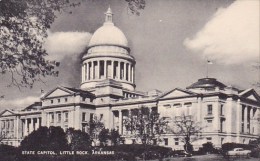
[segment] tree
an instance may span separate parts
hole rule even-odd
[[[140,10],[143,10],[144,9],[146,4],[145,0],[126,0],[127,3],[128,1],[128,7],[132,14],[139,15],[140,15]]]
[[[149,108],[142,106],[141,108],[132,110],[128,118],[123,119],[123,125],[128,132],[131,133],[128,135],[132,136],[131,135],[135,138],[140,140],[142,144],[152,144],[152,140],[155,143],[160,140],[159,136],[164,133],[166,132],[167,122],[164,118],[160,118],[158,112],[156,111],[149,111]]]
[[[75,151],[76,150],[89,150],[91,147],[91,142],[89,134],[81,131],[80,130],[76,130],[73,128],[69,128],[66,132],[67,139],[69,144],[70,149]]]
[[[72,0],[0,0],[0,69],[0,73],[10,75],[11,82],[9,86],[13,85],[19,87],[30,87],[32,88],[35,81],[42,81],[42,78],[48,76],[58,76],[58,71],[54,68],[60,65],[58,62],[46,60],[47,53],[43,46],[43,42],[47,36],[47,29],[49,29],[56,17],[55,13],[58,12],[67,11],[69,7],[74,7],[80,4],[80,2],[76,2]],[[139,15],[139,10],[144,8],[145,4],[144,0],[126,0],[132,13]]]
[[[108,141],[110,137],[109,133],[109,129],[103,128],[100,132],[98,136],[100,143],[101,146],[103,146],[107,145],[107,141]]]
[[[99,118],[95,115],[94,114],[92,119],[89,119],[91,120],[87,123],[89,134],[91,139],[95,146],[96,144],[96,142],[98,139],[99,134],[102,130],[103,129],[105,128],[103,123],[101,119],[103,118]]]
[[[177,117],[173,118],[173,125],[170,129],[170,132],[174,134],[180,138],[180,141],[184,142],[184,149],[187,153],[191,153],[193,150],[193,148],[191,142],[192,142],[200,138],[200,135],[203,129],[200,123],[193,120],[191,115],[184,115],[184,114],[180,116],[175,116]]]
[[[67,150],[68,148],[68,144],[65,132],[63,130],[61,127],[56,127],[50,126],[52,127],[41,127],[35,131],[34,131],[24,138],[21,143],[21,149],[24,150],[31,150],[35,151],[40,150],[45,150],[54,151]]]
[[[110,133],[110,139],[112,143],[115,147],[116,144],[117,146],[119,142],[121,137],[118,131],[119,130],[112,129]]]
[[[137,141],[139,140],[144,145],[144,149],[143,158],[145,161],[147,149],[147,144],[152,144],[153,140],[153,144],[157,144],[157,142],[161,141],[160,136],[162,134],[166,133],[167,126],[168,122],[163,118],[159,118],[159,113],[155,110],[150,111],[148,107],[143,106],[138,109],[131,110],[128,117],[123,120],[123,125],[128,133],[128,135],[134,137]]]
[[[75,2],[70,4],[70,0],[44,0],[40,1],[36,0],[1,0],[0,4],[0,70],[1,74],[8,74],[11,78],[11,82],[9,86],[13,85],[19,87],[33,87],[34,81],[42,81],[42,77],[49,76],[58,76],[58,71],[55,70],[55,67],[60,66],[58,62],[46,60],[45,57],[47,53],[42,44],[47,36],[47,30],[54,21],[56,17],[55,12],[60,12],[71,6],[76,6]]]

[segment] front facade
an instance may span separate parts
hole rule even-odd
[[[5,110],[0,114],[0,122],[1,136],[4,137],[1,143],[18,146],[24,137],[41,126],[60,126],[65,130],[71,127],[77,129],[88,132],[87,122],[96,117],[102,121],[107,129],[117,129],[125,139],[124,143],[129,144],[133,143],[135,138],[131,137],[123,124],[124,121],[134,109],[140,109],[140,107],[145,107],[152,111],[158,111],[161,117],[167,118],[170,120],[183,116],[188,116],[195,122],[200,124],[202,131],[200,139],[193,142],[195,150],[207,142],[212,142],[215,147],[219,148],[224,143],[230,142],[243,143],[247,143],[251,140],[259,137],[260,133],[260,96],[252,89],[240,90],[230,86],[227,86],[213,78],[204,78],[199,80],[185,89],[176,88],[164,93],[157,90],[153,90],[148,92],[135,91],[135,59],[132,55],[125,36],[121,30],[114,25],[112,10],[109,8],[106,14],[105,23],[94,33],[82,58],[82,66],[81,83],[80,88],[74,88],[58,86],[41,97],[41,102],[37,102],[21,111]],[[159,136],[163,139],[159,144],[177,150],[183,149],[183,144],[178,137],[173,134],[166,134]]]

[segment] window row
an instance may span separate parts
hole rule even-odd
[[[68,98],[57,98],[59,99],[54,99],[50,100],[51,105],[52,104],[57,101],[57,103],[66,102],[68,102]]]
[[[14,120],[4,120],[6,121],[1,121],[1,129],[6,129],[4,128],[9,129],[13,129],[14,127]]]
[[[175,103],[171,105],[171,104],[162,105],[165,107],[168,108],[174,107],[175,108],[179,108],[183,106],[186,107],[191,107],[192,105],[192,103],[190,102],[188,102],[183,104],[181,103]]]
[[[50,123],[54,123],[56,120],[57,123],[61,123],[62,121],[62,117],[64,122],[68,122],[69,120],[69,113],[67,112],[57,112],[55,113],[50,113],[49,115],[50,119]]]
[[[208,104],[207,107],[207,113],[208,115],[212,115],[213,113],[213,105],[212,104]],[[222,103],[220,106],[219,113],[222,117],[224,114],[224,106]]]
[[[103,119],[103,114],[99,114],[99,119],[98,116],[94,115],[94,113],[89,113],[89,117],[87,117],[88,112],[87,114],[87,112],[82,112],[82,121],[85,122],[94,120],[98,121],[102,121]]]

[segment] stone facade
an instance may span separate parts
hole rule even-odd
[[[1,133],[4,138],[1,143],[18,146],[24,137],[41,126],[60,126],[65,130],[71,127],[77,129],[87,132],[87,124],[95,115],[104,123],[106,128],[119,130],[119,132],[125,139],[125,143],[129,144],[132,143],[134,138],[129,137],[128,132],[123,126],[123,122],[133,110],[141,107],[145,107],[152,111],[158,111],[161,117],[168,118],[170,121],[175,118],[183,115],[188,116],[195,122],[199,123],[202,128],[202,133],[200,139],[193,142],[195,150],[199,148],[203,143],[212,142],[218,149],[224,143],[228,142],[247,143],[252,139],[259,137],[260,133],[260,96],[252,89],[240,90],[230,86],[227,86],[213,78],[203,78],[199,80],[185,89],[176,88],[163,93],[157,90],[153,90],[148,92],[135,91],[135,59],[130,53],[126,38],[120,29],[114,26],[112,19],[112,11],[108,8],[105,24],[95,32],[82,59],[82,75],[80,89],[59,86],[45,94],[41,98],[41,102],[37,102],[20,111],[15,111],[7,109],[0,113],[0,123]],[[165,134],[160,136],[163,140],[158,144],[178,150],[183,148],[183,144],[178,137],[172,134]]]

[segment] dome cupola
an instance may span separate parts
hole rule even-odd
[[[128,48],[128,42],[126,37],[122,31],[117,27],[114,25],[113,20],[113,15],[110,6],[105,14],[106,15],[104,24],[98,29],[95,32],[90,40],[89,44],[89,48],[94,46],[107,45],[114,45],[123,47]]]
[[[105,14],[105,21],[102,26],[95,31],[89,43],[87,50],[84,54],[82,58],[82,77],[81,88],[84,89],[89,90],[93,89],[94,90],[102,84],[112,84],[115,82],[119,85],[124,89],[131,91],[133,91],[135,87],[134,80],[135,61],[134,56],[130,55],[130,51],[126,37],[120,29],[114,25],[113,20],[113,14],[110,6]],[[107,81],[108,79],[113,81]]]
[[[209,91],[222,90],[227,87],[226,86],[226,85],[218,81],[217,79],[213,78],[203,78],[201,79],[200,79],[196,82],[187,87],[187,89],[192,90],[200,90]]]

